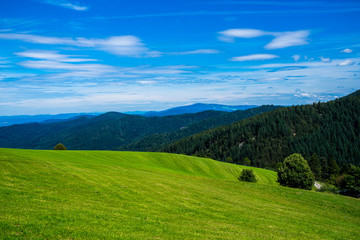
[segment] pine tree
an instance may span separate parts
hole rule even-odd
[[[315,152],[310,158],[308,162],[309,165],[316,179],[320,180],[321,178],[321,174],[322,168],[320,163],[320,159],[319,159],[317,154]]]

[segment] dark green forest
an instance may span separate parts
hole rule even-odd
[[[247,161],[251,166],[276,169],[277,164],[292,153],[299,153],[308,160],[315,153],[321,161],[320,165],[325,169],[331,169],[334,162],[339,166],[350,164],[360,165],[360,138],[359,134],[360,112],[360,90],[350,95],[330,102],[296,106],[282,108],[252,117],[233,124],[213,129],[185,138],[167,146],[162,150],[166,152],[209,157],[217,160],[243,164]]]
[[[51,123],[36,123],[22,124],[5,127],[0,127],[0,147],[11,148],[40,149],[53,149],[56,144],[61,142],[70,150],[140,150],[155,151],[174,141],[193,134],[215,127],[232,123],[251,116],[278,108],[274,106],[263,106],[257,108],[234,112],[208,111],[190,114],[186,114],[160,117],[147,117],[111,112],[94,117],[82,117],[66,121]]]
[[[196,122],[175,131],[159,133],[148,135],[130,144],[123,146],[117,150],[140,151],[159,151],[167,145],[171,143],[191,135],[210,129],[220,126],[227,125],[259,114],[274,110],[280,108],[280,106],[265,105],[262,106],[245,110],[226,113],[216,116],[212,118],[208,118],[201,121]]]
[[[114,112],[107,113],[91,118],[83,117],[72,120],[62,122],[45,124],[39,123],[23,124],[0,128],[0,147],[24,148],[33,149],[52,149],[59,142],[63,143],[68,149],[87,150],[114,150],[119,147],[149,134],[151,134],[177,130],[192,123],[200,121],[204,119],[216,117],[224,114],[224,112],[210,111],[206,111],[200,113],[161,117],[145,117]]]

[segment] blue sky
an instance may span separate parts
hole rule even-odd
[[[255,104],[273,104],[290,105],[332,100],[360,89],[360,1],[251,1],[189,0],[159,1],[122,0],[105,1],[95,0],[84,1],[62,0],[1,0],[0,8],[0,115],[39,114],[48,113],[159,110],[198,102],[234,105]]]

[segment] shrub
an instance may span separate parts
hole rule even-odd
[[[323,184],[320,189],[316,190],[319,192],[327,192],[335,194],[339,194],[339,190],[336,186],[329,184]]]
[[[340,194],[360,198],[360,167],[357,167],[353,165],[350,165],[350,168],[347,173],[336,178],[336,183],[340,190]]]
[[[58,143],[54,148],[54,150],[67,150],[67,149],[62,143]]]
[[[247,166],[250,166],[251,164],[251,160],[247,157],[245,157],[243,161],[243,164]]]
[[[279,166],[278,171],[278,181],[282,186],[286,186],[296,188],[311,190],[314,182],[314,177],[309,166],[307,162],[301,155],[296,153],[289,156],[285,158],[283,163]]]
[[[241,173],[238,179],[241,181],[252,182],[257,182],[257,180],[252,170],[250,169],[244,169]]]

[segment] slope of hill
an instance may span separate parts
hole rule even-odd
[[[152,111],[144,113],[141,115],[144,116],[150,117],[157,116],[166,116],[183,114],[190,113],[196,113],[204,111],[212,110],[217,111],[231,112],[240,110],[244,110],[252,108],[257,107],[256,105],[246,105],[232,106],[228,105],[212,104],[197,103],[191,105],[172,108],[162,111]]]
[[[274,110],[280,108],[280,106],[266,105],[249,109],[242,111],[241,110],[233,112],[223,114],[217,117],[206,119],[189,125],[189,126],[170,132],[158,133],[146,136],[132,143],[119,148],[119,150],[142,151],[158,151],[165,147],[166,145],[196,133],[220,126],[230,124],[237,121],[244,119],[266,112]]]
[[[191,155],[207,156],[215,159],[225,161],[226,157],[230,157],[237,163],[241,163],[245,157],[249,157],[252,161],[252,165],[260,167],[275,167],[276,164],[292,153],[300,153],[307,158],[315,153],[319,156],[327,159],[334,158],[339,164],[350,163],[360,165],[360,95],[358,91],[348,96],[325,103],[315,103],[311,105],[293,106],[258,115],[254,117],[226,126],[214,129],[188,137],[164,148],[165,152],[180,153]]]
[[[177,130],[181,128],[202,120],[217,117],[225,113],[224,112],[210,111],[201,112],[201,113],[162,117],[145,117],[113,112],[106,113],[93,118],[89,118],[83,117],[72,120],[47,124],[35,123],[9,126],[0,128],[0,147],[24,148],[37,149],[52,149],[57,143],[61,142],[70,149],[97,150],[112,150],[137,140],[142,137],[151,134]]]
[[[50,151],[7,149],[0,149],[0,239],[7,239],[359,239],[360,205],[358,200],[341,196],[282,187],[275,183],[275,172],[262,169],[252,168],[259,179],[258,183],[239,182],[236,178],[243,167],[215,161],[208,159],[161,153],[147,153],[88,151]]]

